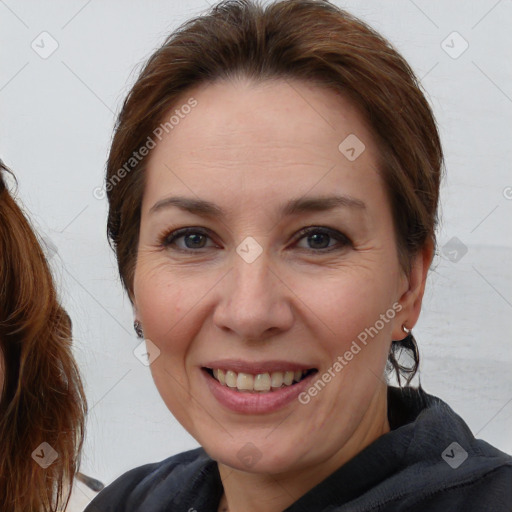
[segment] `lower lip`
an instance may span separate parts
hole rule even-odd
[[[202,368],[201,371],[211,392],[220,404],[235,412],[249,414],[256,414],[271,413],[284,407],[292,402],[310,385],[310,381],[318,372],[313,373],[294,385],[284,387],[271,391],[263,393],[259,392],[241,392],[227,386],[223,385]]]

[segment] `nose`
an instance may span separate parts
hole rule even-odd
[[[292,300],[293,294],[280,277],[275,269],[270,268],[268,260],[264,251],[255,261],[249,263],[235,254],[232,270],[223,280],[221,297],[214,313],[213,320],[216,326],[225,331],[232,331],[238,338],[248,341],[262,341],[269,337],[290,329],[293,324]]]

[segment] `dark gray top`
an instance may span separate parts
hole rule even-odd
[[[398,388],[389,386],[388,391],[388,415],[391,431],[380,437],[282,512],[365,512],[369,511],[404,512],[458,512],[512,512],[512,457],[482,440],[475,439],[465,422],[442,400],[417,388]],[[127,472],[104,489],[87,508],[84,512],[216,512],[223,490],[217,465],[201,447],[172,456],[160,462],[142,466]]]

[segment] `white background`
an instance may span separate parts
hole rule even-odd
[[[210,7],[206,0],[137,2],[63,1],[42,2],[5,0],[0,2],[0,93],[1,115],[0,156],[15,172],[19,181],[18,199],[47,244],[62,301],[73,320],[76,357],[82,370],[90,409],[81,471],[108,483],[130,468],[198,446],[171,415],[159,397],[149,371],[131,353],[138,343],[132,328],[133,317],[129,300],[123,295],[114,256],[105,239],[107,202],[93,197],[93,190],[103,184],[105,167],[115,116],[141,65],[175,27]],[[422,315],[414,331],[421,350],[421,382],[426,391],[442,398],[466,421],[475,435],[512,454],[512,345],[511,338],[512,288],[511,284],[512,226],[511,120],[512,116],[512,4],[511,0],[361,1],[333,2],[359,16],[387,37],[406,58],[420,78],[437,117],[446,156],[447,177],[443,183],[439,251],[429,278]],[[59,44],[55,52],[44,60],[30,46],[46,30]],[[455,236],[468,250],[458,261],[442,247]],[[79,494],[84,504],[92,495],[82,486]],[[457,59],[452,56],[463,48],[463,41],[454,30],[470,45]],[[451,46],[452,57],[442,47]]]

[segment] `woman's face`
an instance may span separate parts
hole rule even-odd
[[[198,103],[174,125],[150,153],[142,206],[139,247],[134,282],[134,307],[147,339],[155,346],[151,371],[160,394],[174,416],[214,459],[238,469],[274,473],[315,464],[335,456],[347,443],[359,441],[386,416],[384,370],[391,340],[405,337],[401,329],[408,311],[405,301],[409,284],[399,265],[390,208],[382,180],[376,169],[376,143],[351,103],[329,91],[300,82],[271,81],[256,85],[247,81],[214,83],[194,89],[170,113],[193,97]],[[287,372],[317,369],[302,381],[278,389]],[[205,368],[224,371],[228,384],[223,385]],[[261,387],[262,392],[238,391],[234,383],[243,388]],[[309,201],[336,196],[337,200]],[[172,233],[189,227],[189,233]],[[188,212],[186,204],[198,206]]]

